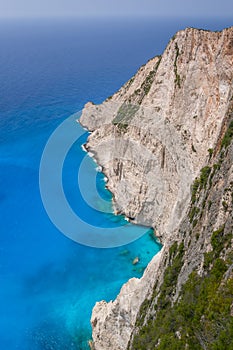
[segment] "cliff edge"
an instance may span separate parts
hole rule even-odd
[[[192,274],[196,271],[196,278],[210,274],[216,260],[221,258],[224,262],[230,259],[232,224],[232,164],[231,123],[232,119],[233,37],[233,26],[220,32],[213,32],[188,28],[177,33],[170,41],[162,56],[156,57],[149,61],[115,94],[99,106],[89,103],[84,108],[80,122],[92,132],[85,147],[93,153],[108,179],[107,185],[114,197],[114,206],[116,213],[123,213],[136,223],[152,226],[163,244],[161,252],[153,258],[140,280],[132,279],[126,283],[115,301],[108,303],[102,301],[94,307],[92,316],[93,338],[93,346],[95,350],[151,349],[173,349],[164,343],[164,333],[155,338],[150,332],[151,327],[156,334],[156,323],[163,309],[171,314],[172,307],[185,295],[183,289]],[[214,250],[212,233],[221,230],[221,237],[228,237],[222,246],[222,251],[213,256],[207,268],[205,258],[207,254]],[[182,325],[177,326],[168,334],[174,334],[175,340],[180,341],[180,348],[194,348],[188,338],[192,331],[183,331]],[[231,264],[225,266],[225,270],[219,281],[232,279]],[[199,334],[199,348],[207,349],[211,340],[203,340]],[[145,342],[145,334],[151,335]],[[174,276],[169,269],[177,271]]]

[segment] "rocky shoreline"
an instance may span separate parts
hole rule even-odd
[[[186,223],[190,208],[191,189],[194,181],[207,164],[211,168],[213,160],[218,157],[221,143],[229,123],[229,109],[232,103],[233,59],[233,28],[226,29],[221,32],[212,32],[190,28],[177,33],[171,40],[161,57],[155,57],[139,70],[132,79],[128,82],[115,94],[101,105],[87,104],[84,109],[80,120],[81,124],[92,132],[85,147],[92,153],[108,179],[107,187],[113,193],[115,213],[122,213],[137,223],[152,226],[163,245],[162,250],[151,261],[140,280],[133,278],[124,285],[115,301],[108,303],[104,301],[98,302],[94,307],[91,320],[93,332],[93,341],[92,348],[96,350],[124,350],[131,346],[135,334],[139,331],[137,323],[144,301],[153,297],[153,304],[157,302],[158,297],[153,296],[155,291],[159,297],[170,254],[171,247],[177,242],[185,246],[185,258],[174,290],[173,301],[177,299],[182,286],[195,268],[201,269],[203,257],[210,247],[210,237],[195,245],[191,244],[191,248],[185,245],[182,232],[190,230],[190,222]],[[216,215],[216,228],[225,220],[230,212],[220,210]],[[224,199],[228,208],[233,205]],[[231,176],[229,172],[228,179],[230,184]],[[147,313],[152,314],[148,308]]]

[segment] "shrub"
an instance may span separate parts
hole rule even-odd
[[[232,140],[233,136],[233,121],[231,121],[226,132],[224,136],[221,144],[221,148],[227,148],[230,144]]]
[[[202,188],[206,188],[207,182],[208,184],[208,179],[211,172],[211,167],[207,166],[205,166],[205,167],[201,169],[200,180],[200,187]]]
[[[211,158],[213,154],[213,149],[211,148],[208,149],[209,155],[210,159]]]
[[[199,188],[200,182],[200,181],[197,177],[194,181],[192,188],[191,201],[193,205],[196,202],[197,198],[196,196]]]

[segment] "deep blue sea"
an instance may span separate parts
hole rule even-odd
[[[111,20],[86,20],[1,20],[0,25],[0,350],[79,350],[87,349],[87,341],[91,338],[90,315],[95,302],[104,299],[108,301],[115,298],[123,283],[131,277],[140,277],[145,267],[160,247],[150,236],[151,231],[135,242],[121,247],[109,249],[97,249],[81,245],[70,240],[57,230],[48,217],[42,203],[39,188],[39,166],[42,153],[49,136],[61,122],[74,113],[82,109],[85,103],[90,100],[99,103],[112,94],[135,73],[138,68],[150,58],[162,52],[170,38],[178,30],[188,25],[217,30],[233,24],[230,20],[205,21],[205,20]],[[85,139],[85,135],[70,151],[64,175],[64,187],[71,204],[75,207],[81,200],[75,186],[75,179],[72,175],[77,173],[77,164],[84,155],[81,146]],[[93,211],[91,217],[103,225],[113,225],[124,224],[124,218]],[[98,173],[97,186],[102,196],[111,204],[111,195],[105,188],[104,176]],[[96,164],[90,160],[91,164],[87,177],[86,192],[90,191],[87,180],[96,176]],[[132,261],[137,255],[140,259],[139,264],[133,266]]]

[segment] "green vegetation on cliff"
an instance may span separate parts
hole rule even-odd
[[[181,87],[181,79],[179,73],[178,75],[177,65],[177,61],[180,54],[180,51],[178,46],[176,42],[175,44],[175,50],[176,52],[174,64],[175,82],[175,86],[176,84],[180,89]]]
[[[193,183],[191,195],[191,203],[187,222],[189,233],[184,233],[183,238],[176,242],[170,247],[162,283],[160,287],[156,284],[151,297],[142,304],[136,323],[137,330],[128,349],[139,350],[181,350],[185,349],[196,350],[233,350],[233,253],[232,248],[233,232],[232,213],[229,209],[229,202],[233,196],[232,185],[226,187],[222,179],[229,175],[226,171],[230,172],[229,162],[232,158],[232,148],[229,155],[228,149],[233,138],[233,125],[231,121],[222,140],[220,148],[221,153],[216,156],[217,166],[206,166],[201,170],[200,175]],[[210,213],[212,207],[218,208],[222,206],[225,212],[229,211],[229,215],[225,223],[217,229],[210,230],[203,225],[202,217],[208,218],[209,222],[204,220],[205,224],[211,224]],[[192,250],[197,251],[198,246],[200,261],[193,266],[186,278],[184,284],[180,284],[180,290],[178,298],[173,298],[177,292],[177,287],[184,261],[188,262],[187,256]],[[223,194],[230,198],[227,203],[221,200]],[[216,192],[216,186],[220,180],[219,193]],[[216,216],[215,208],[211,215]],[[198,229],[194,228],[197,224]]]
[[[182,261],[183,247],[181,243],[176,253],[169,254],[172,261],[171,265],[166,269],[160,295],[156,307],[156,318],[149,319],[134,338],[132,349],[137,350],[148,350],[152,349],[165,350],[199,349],[222,350],[233,349],[233,320],[231,307],[233,300],[233,278],[224,278],[227,271],[230,273],[233,262],[233,256],[229,253],[224,261],[220,256],[221,249],[229,247],[232,237],[232,233],[224,233],[224,229],[221,228],[213,233],[211,241],[212,247],[212,254],[208,256],[209,262],[205,266],[205,272],[201,277],[196,270],[191,273],[180,294],[180,298],[173,306],[170,300],[170,296],[174,291],[178,275],[182,266]]]
[[[221,146],[223,148],[227,148],[230,144],[233,137],[233,120],[232,120],[229,125],[227,130],[222,141]]]
[[[115,118],[113,119],[112,123],[115,125],[123,124],[124,125],[128,125],[135,115],[139,108],[139,106],[125,103],[123,103],[120,107]]]

